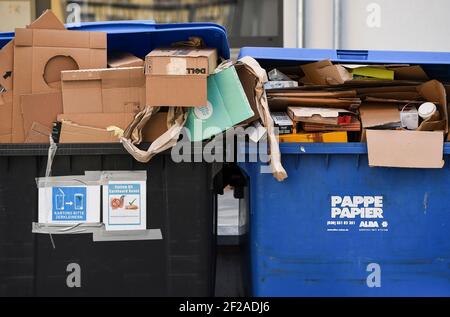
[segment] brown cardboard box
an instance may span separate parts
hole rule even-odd
[[[443,155],[443,138],[444,134],[440,131],[400,131],[378,130],[367,130],[368,157],[370,166],[400,167],[417,168],[442,168],[444,164]]]
[[[146,105],[151,106],[179,106],[184,107],[203,106],[207,106],[207,76],[213,72],[217,65],[217,61],[218,57],[216,49],[202,49],[181,48],[177,49],[155,49],[146,56],[145,63],[146,85]]]
[[[63,121],[61,125],[61,130],[60,134],[59,143],[104,143],[119,142],[119,138],[111,131],[106,130],[106,129],[84,126],[69,122],[70,121]]]
[[[14,61],[14,40],[12,40],[0,50],[0,86],[4,87],[7,90],[12,90],[13,86],[13,77],[12,77]],[[41,16],[28,26],[28,28],[37,29],[58,29],[62,30],[65,29],[64,24],[58,20],[58,19],[50,10],[46,10]]]
[[[82,126],[86,126],[105,129],[110,126],[114,126],[119,128],[125,130],[132,121],[135,115],[134,113],[72,113],[68,114],[59,114],[56,119],[61,122],[64,121],[68,121]]]
[[[16,29],[14,45],[14,63],[13,128],[12,142],[23,142],[25,138],[20,106],[20,95],[25,94],[30,94],[50,92],[56,92],[59,88],[58,82],[61,70],[73,69],[106,68],[106,33],[100,32],[92,32],[44,29]]]
[[[64,113],[135,113],[141,110],[145,102],[145,77],[143,71],[143,67],[127,67],[127,68],[93,69],[61,72],[62,85],[63,105]]]
[[[27,139],[32,127],[34,123],[38,123],[43,126],[51,130],[53,126],[53,122],[55,122],[58,114],[62,113],[62,100],[60,90],[55,92],[36,94],[28,94],[20,96],[20,100],[25,136]],[[48,139],[44,142],[48,143]]]
[[[448,125],[446,93],[443,85],[439,82],[435,80],[431,80],[417,87],[419,94],[426,100],[436,104],[441,116],[439,120],[433,121],[423,121],[416,131],[398,130],[376,130],[368,129],[364,132],[367,138],[368,147],[369,165],[376,166],[422,168],[439,168],[443,167],[443,142],[444,134],[448,132]],[[376,126],[378,120],[379,125],[391,123],[395,120],[400,120],[397,117],[398,110],[382,111],[372,111],[370,116],[363,108],[361,111],[361,117],[364,127]]]
[[[6,91],[0,93],[0,143],[10,143],[11,141],[12,127],[12,123],[11,119],[12,115],[12,92]]]
[[[108,67],[112,68],[131,67],[143,67],[144,65],[144,61],[130,53],[126,52],[114,52],[110,54],[108,54]]]

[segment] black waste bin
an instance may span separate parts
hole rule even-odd
[[[159,154],[146,164],[138,163],[123,149],[121,144],[74,144],[59,145],[52,167],[52,176],[58,176],[83,174],[87,171],[124,170],[147,170],[147,228],[160,228],[163,240],[152,240],[93,242],[92,234],[32,234],[32,225],[38,218],[38,193],[35,178],[44,176],[47,163],[48,145],[0,144],[0,296],[209,296],[214,294],[215,258],[216,233],[215,228],[216,198],[215,188],[219,182],[215,176],[220,167],[218,163],[194,162],[176,163],[171,160],[169,152]],[[215,47],[222,58],[229,59],[229,48],[224,27],[210,23],[191,23],[157,24],[151,21],[115,21],[81,24],[70,29],[107,32],[108,50],[128,51],[142,58],[154,48],[170,46],[174,42],[187,40],[191,37],[202,37],[207,47]],[[0,33],[0,48],[13,37],[14,33]],[[70,275],[75,269],[80,273],[79,285],[70,284]]]
[[[209,296],[214,294],[215,252],[216,234],[215,230],[216,194],[215,188],[221,182],[214,178],[221,167],[220,163],[176,163],[171,160],[170,151],[156,156],[147,164],[137,162],[118,144],[87,144],[83,145],[59,145],[52,167],[52,176],[82,175],[86,170],[147,170],[147,228],[160,228],[163,240],[125,241],[93,241],[91,234],[32,234],[32,222],[38,220],[38,194],[35,178],[44,176],[46,170],[48,145],[0,145],[0,296]],[[80,285],[70,285],[70,275],[75,264],[80,273]]]

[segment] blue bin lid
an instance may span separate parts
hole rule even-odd
[[[102,31],[107,33],[109,51],[117,50],[130,52],[139,57],[143,58],[152,50],[158,47],[168,47],[174,42],[187,40],[190,37],[196,36],[202,38],[207,46],[217,48],[219,55],[226,59],[230,59],[230,51],[225,28],[219,25],[212,23],[181,23],[157,24],[152,20],[132,20],[129,21],[88,22],[77,25],[66,25],[67,29],[73,30]],[[0,33],[0,49],[14,37],[14,33]]]
[[[329,59],[334,62],[344,63],[373,64],[408,64],[421,65],[430,77],[444,81],[450,81],[450,52],[431,52],[409,51],[394,51],[372,50],[346,50],[324,49],[283,48],[255,47],[243,47],[240,51],[239,58],[245,56],[250,56],[261,62],[265,67],[269,65],[274,67],[278,64],[297,62],[302,63],[314,62],[320,60]]]

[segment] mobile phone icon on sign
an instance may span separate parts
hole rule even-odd
[[[84,195],[82,194],[76,194],[74,195],[75,205],[75,210],[83,210],[84,200]]]

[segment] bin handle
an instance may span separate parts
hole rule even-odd
[[[343,60],[368,60],[368,51],[366,50],[336,50],[337,58]]]

